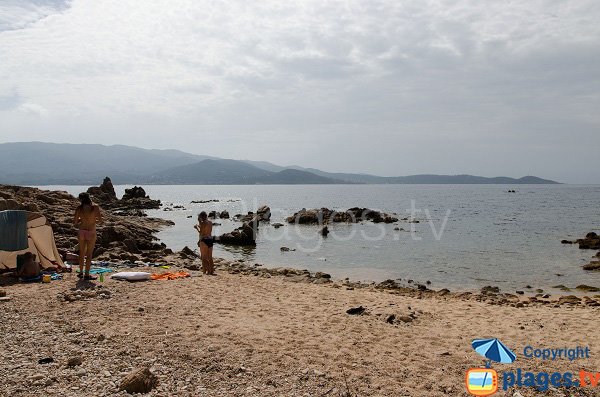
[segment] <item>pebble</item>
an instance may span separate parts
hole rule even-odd
[[[82,377],[87,375],[87,371],[84,369],[82,368],[78,370],[76,374],[77,376]]]
[[[83,360],[81,356],[76,356],[68,359],[67,366],[69,367],[73,367],[78,366],[82,364]]]

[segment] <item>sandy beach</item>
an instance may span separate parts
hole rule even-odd
[[[599,308],[580,305],[540,305],[525,307],[491,304],[450,294],[422,296],[370,287],[352,289],[337,282],[319,285],[298,282],[294,277],[231,274],[220,265],[217,276],[203,276],[197,271],[185,279],[131,283],[107,278],[105,282],[79,283],[74,273],[49,284],[16,284],[2,287],[11,299],[0,303],[2,315],[0,331],[5,336],[0,343],[0,396],[99,396],[128,395],[119,389],[121,379],[134,368],[148,367],[160,382],[147,396],[467,396],[464,381],[466,369],[484,366],[484,360],[471,349],[470,342],[476,338],[498,337],[518,355],[517,361],[509,365],[498,364],[494,366],[499,372],[521,368],[528,371],[596,371],[600,366],[600,337],[597,332]],[[553,348],[589,346],[590,359],[545,361],[523,357],[522,350],[525,345]],[[557,390],[541,393],[531,388],[519,388],[522,396],[567,395]],[[570,390],[573,396],[596,396],[597,391],[589,389]],[[349,315],[345,311],[359,305],[367,310],[361,315]],[[65,301],[65,294],[73,294],[77,286],[81,300]],[[501,385],[497,396],[513,396],[513,390],[503,391]],[[74,358],[82,364],[70,367],[66,364]],[[38,364],[43,358],[53,358],[50,364]]]

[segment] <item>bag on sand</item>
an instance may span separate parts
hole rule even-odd
[[[151,273],[143,272],[121,272],[111,275],[111,278],[120,280],[135,281],[140,281],[149,280],[151,276]]]

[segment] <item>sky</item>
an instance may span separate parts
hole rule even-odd
[[[533,175],[571,183],[600,183],[597,161],[600,147],[600,4],[597,0],[531,0],[511,1],[449,0],[281,1],[119,0],[0,0],[0,142],[31,141],[78,143],[124,144],[148,148],[170,148],[227,158],[261,160],[319,168],[327,171],[364,172],[388,176],[428,173],[522,176]]]

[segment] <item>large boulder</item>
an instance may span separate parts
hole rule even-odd
[[[253,222],[249,223],[245,222],[242,226],[229,233],[222,234],[219,238],[219,240],[222,244],[235,245],[256,245],[256,237],[258,230],[258,222]]]
[[[122,198],[124,200],[134,199],[141,198],[148,198],[145,191],[142,187],[134,186],[133,188],[125,189],[125,192]]]
[[[259,221],[269,221],[271,217],[271,211],[269,206],[264,205],[259,208],[258,209],[256,213]]]
[[[100,204],[105,204],[114,202],[118,200],[111,180],[109,177],[105,177],[105,178],[100,186],[88,188],[87,192],[91,195],[94,201]]]
[[[594,232],[589,232],[583,239],[579,239],[575,242],[578,243],[580,249],[596,249],[594,250],[600,249],[600,236]]]

